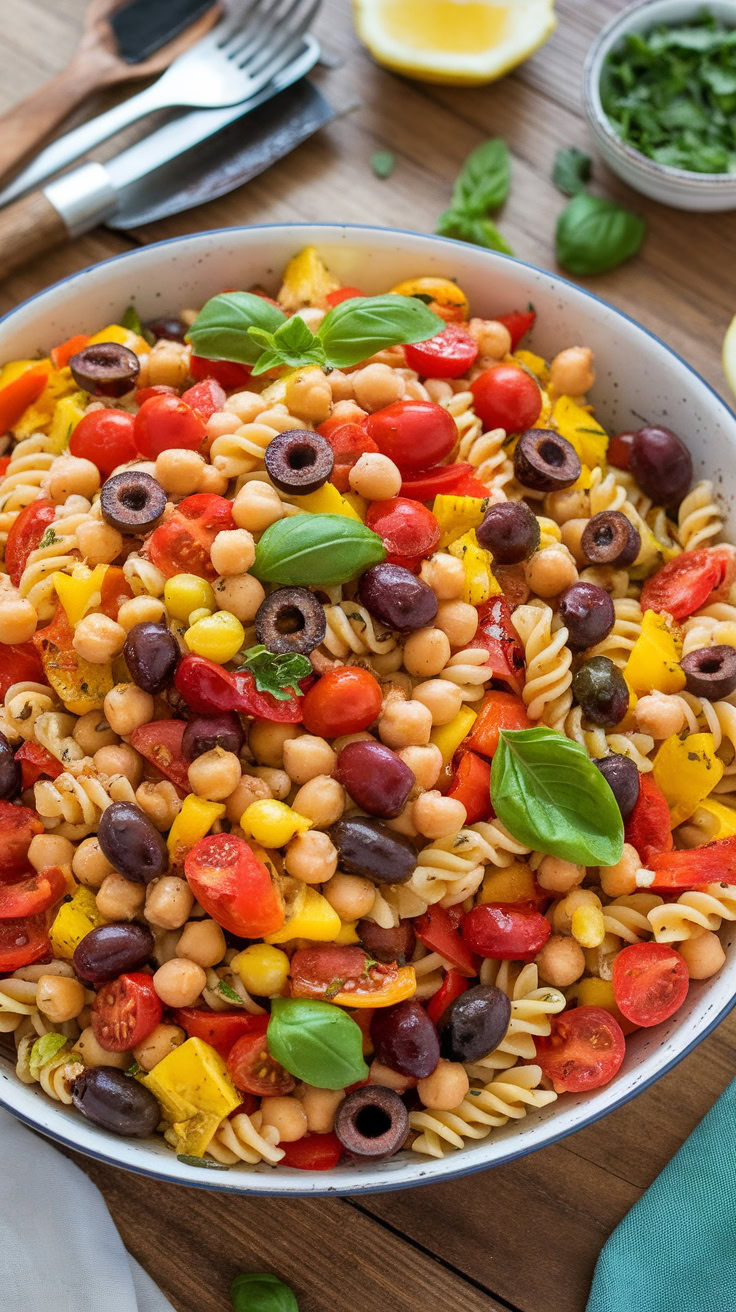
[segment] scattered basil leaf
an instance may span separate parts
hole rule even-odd
[[[317,333],[317,339],[325,353],[327,365],[342,369],[359,363],[381,350],[396,345],[407,345],[426,340],[436,335],[446,327],[446,323],[416,297],[392,294],[373,297],[359,297],[344,301],[333,308],[322,321]]]
[[[243,1004],[243,999],[225,980],[220,979],[217,987],[219,992],[227,999],[236,1003],[241,1007]]]
[[[583,190],[586,183],[590,180],[592,169],[592,157],[578,147],[572,146],[567,148],[562,148],[557,151],[553,167],[552,180],[559,190],[569,197],[573,197]]]
[[[491,778],[491,799],[497,816],[516,839],[534,850],[544,852],[578,864],[611,866],[619,861],[623,848],[624,834],[621,813],[609,785],[582,746],[551,729],[541,726],[532,729],[500,732],[499,745],[493,759]]]
[[[273,654],[261,643],[241,653],[238,659],[241,663],[238,668],[244,668],[253,674],[257,691],[269,693],[278,700],[289,700],[292,695],[303,696],[302,690],[298,687],[298,681],[307,677],[313,673],[313,668],[308,658],[297,653]]]
[[[360,1028],[348,1014],[335,1005],[317,1000],[293,998],[274,998],[267,1033],[268,1047],[274,1058],[293,1076],[317,1087],[337,1090],[367,1078],[368,1070],[362,1055],[362,1034]]]
[[[511,176],[509,150],[503,139],[490,139],[479,146],[468,156],[454,184],[452,196],[452,207],[470,214],[481,215],[501,207],[509,195]]]
[[[31,1074],[37,1079],[41,1068],[53,1059],[67,1043],[66,1037],[61,1034],[50,1032],[35,1040],[29,1055],[29,1066]]]
[[[372,170],[376,177],[383,179],[388,179],[395,169],[396,161],[394,154],[389,151],[380,151],[375,153],[371,157],[370,162]]]
[[[208,301],[197,316],[187,335],[195,354],[211,360],[226,360],[253,365],[263,352],[249,335],[248,328],[257,327],[268,333],[275,333],[288,317],[283,312],[263,297],[251,293],[237,291],[219,294]]]
[[[271,1273],[241,1273],[234,1278],[230,1288],[230,1295],[234,1312],[298,1312],[298,1304],[292,1289]]]
[[[350,581],[372,565],[382,562],[387,553],[380,537],[362,523],[344,516],[331,514],[304,514],[279,520],[268,527],[257,544],[255,561],[251,571],[259,580],[290,586],[327,587]]]
[[[462,211],[450,209],[443,213],[438,221],[436,230],[438,234],[481,246],[513,256],[513,251],[492,220],[488,217],[469,215]]]
[[[177,1160],[184,1164],[212,1170],[227,1171],[231,1169],[230,1166],[216,1162],[207,1158],[202,1158],[187,1154],[177,1154]]]
[[[556,250],[558,262],[569,271],[577,275],[599,274],[613,269],[637,253],[645,236],[646,226],[643,218],[610,200],[582,191],[572,199],[559,216],[556,232]]]

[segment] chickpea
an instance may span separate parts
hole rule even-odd
[[[324,886],[321,891],[343,922],[352,922],[367,916],[373,907],[376,891],[375,886],[368,880],[360,876],[337,871]]]
[[[157,782],[145,781],[136,789],[135,796],[136,802],[156,827],[162,832],[168,831],[171,827],[182,806],[181,800],[173,783],[167,780]]]
[[[286,385],[285,403],[291,415],[316,425],[322,423],[329,416],[332,403],[332,392],[329,381],[322,372],[311,367],[299,371],[289,379]]]
[[[177,945],[177,955],[192,961],[205,969],[213,967],[223,960],[226,950],[226,941],[221,927],[213,920],[207,919],[190,921],[185,925]]]
[[[219,609],[228,611],[244,624],[252,622],[261,604],[265,598],[265,591],[262,585],[253,575],[245,574],[239,577],[226,578],[222,577],[218,578],[213,586],[216,600]]]
[[[200,493],[209,493],[217,495],[223,495],[227,489],[229,479],[228,474],[217,468],[211,464],[205,464],[202,471],[198,491]]]
[[[417,1084],[417,1093],[423,1105],[433,1110],[449,1111],[459,1106],[468,1093],[469,1087],[469,1078],[461,1063],[440,1059],[437,1066],[430,1076],[419,1080]]]
[[[299,317],[304,321],[313,333],[315,334],[325,316],[328,310],[314,306],[306,306],[296,311],[294,317]]]
[[[437,790],[421,793],[414,802],[412,812],[412,820],[419,834],[433,840],[447,837],[458,832],[468,819],[465,805],[461,801],[441,795]]]
[[[328,1090],[305,1084],[297,1093],[306,1116],[308,1130],[312,1133],[328,1133],[332,1131],[336,1112],[345,1095],[345,1090]]]
[[[251,774],[242,774],[239,782],[234,790],[225,800],[227,819],[234,823],[239,824],[243,813],[252,802],[270,799],[273,795],[267,783]]]
[[[290,875],[308,884],[320,884],[331,878],[336,871],[338,857],[337,850],[327,834],[319,830],[314,830],[298,834],[289,842],[285,850],[284,865]]]
[[[352,734],[341,735],[333,740],[333,747],[337,755],[347,746],[354,742],[367,741],[375,741],[374,736],[367,731],[359,731]]]
[[[52,834],[35,834],[30,843],[27,854],[28,860],[35,870],[40,872],[52,866],[70,866],[75,853],[73,844],[68,839]]]
[[[253,775],[266,784],[270,791],[270,795],[277,800],[284,801],[292,791],[292,783],[288,775],[283,769],[267,766],[256,766],[251,769]]]
[[[166,608],[162,600],[146,595],[142,595],[125,601],[121,606],[118,613],[118,623],[124,628],[127,634],[136,625],[143,622],[159,622],[163,620],[166,614]]]
[[[511,352],[512,342],[511,335],[507,327],[498,321],[479,318],[472,318],[468,325],[468,331],[477,343],[480,356],[495,360],[501,360]]]
[[[145,908],[145,916],[149,924],[166,929],[176,929],[184,925],[191,913],[194,902],[194,897],[186,880],[175,876],[166,875],[149,884],[146,889]]]
[[[164,1005],[176,1008],[193,1005],[206,985],[206,975],[204,969],[196,963],[183,958],[174,957],[164,963],[155,973],[153,977],[154,988]]]
[[[552,926],[556,932],[569,935],[571,931],[571,923],[574,912],[580,908],[587,906],[601,908],[601,903],[598,897],[592,890],[575,888],[562,900],[555,905],[552,915]]]
[[[307,1115],[300,1101],[294,1097],[264,1097],[261,1106],[262,1126],[271,1126],[277,1130],[279,1135],[279,1142],[287,1143],[299,1140],[307,1133],[308,1127]]]
[[[405,381],[401,375],[387,364],[372,363],[352,374],[352,380],[355,399],[362,408],[370,413],[380,410],[402,399],[405,393]]]
[[[541,978],[556,988],[566,988],[582,976],[586,966],[585,955],[582,948],[574,938],[559,934],[554,934],[547,941],[535,959]]]
[[[446,665],[451,653],[451,646],[447,635],[439,627],[426,627],[413,632],[404,644],[404,666],[410,674],[425,678],[437,675]]]
[[[92,836],[83,840],[74,853],[72,861],[72,871],[78,881],[86,886],[99,889],[108,876],[113,873],[113,867],[104,855],[100,847],[96,836]]]
[[[100,748],[116,744],[119,740],[117,734],[112,731],[102,712],[94,709],[79,718],[75,724],[72,736],[85,753],[93,756]]]
[[[247,529],[239,528],[232,530],[223,530],[216,535],[210,550],[210,558],[213,566],[221,576],[229,577],[244,574],[250,569],[255,559],[255,546],[253,536]]]
[[[574,346],[561,350],[551,362],[549,391],[552,396],[566,395],[576,397],[587,393],[592,387],[595,381],[595,375],[593,369],[593,352],[589,347]]]
[[[391,1089],[401,1095],[417,1085],[414,1077],[404,1075],[394,1070],[375,1058],[370,1064],[369,1073],[369,1083]]]
[[[433,679],[420,684],[415,687],[412,696],[414,700],[419,702],[427,707],[431,713],[433,726],[449,724],[456,716],[462,707],[462,695],[460,689],[449,681],[438,679]]]
[[[154,701],[151,695],[132,683],[119,683],[106,696],[103,703],[104,715],[113,732],[122,736],[130,735],[137,728],[153,719],[154,711]]]
[[[687,939],[677,944],[677,948],[684,958],[688,968],[688,974],[691,979],[706,979],[711,977],[719,971],[725,962],[725,953],[717,933],[707,931],[694,938]]]
[[[451,647],[458,648],[468,645],[475,635],[478,625],[478,612],[475,606],[461,601],[446,601],[439,605],[435,623],[436,627],[444,632],[448,639]]]
[[[77,544],[84,559],[92,566],[102,563],[111,563],[122,552],[124,544],[122,534],[112,526],[106,523],[90,519],[81,523],[76,531]]]
[[[544,505],[546,514],[560,525],[564,525],[568,521],[580,518],[587,520],[590,516],[590,500],[589,493],[581,488],[570,487],[550,493],[546,496]]]
[[[142,913],[146,895],[145,886],[128,880],[114,870],[105,877],[98,889],[96,897],[98,910],[107,921],[131,921]]]
[[[284,507],[276,489],[269,484],[255,481],[245,484],[237,494],[233,502],[232,509],[233,518],[238,527],[254,533],[261,533],[272,524],[283,517]]]
[[[205,463],[204,458],[197,452],[185,449],[168,449],[158,454],[155,464],[155,477],[166,492],[178,496],[185,497],[198,491]]]
[[[35,632],[37,624],[37,615],[34,607],[28,599],[22,598],[14,591],[10,591],[0,597],[0,643],[10,645],[18,644],[28,641]]]
[[[331,371],[328,377],[331,389],[333,404],[333,418],[334,416],[334,405],[345,402],[351,402],[354,396],[353,385],[353,375],[346,374],[342,371],[336,369]]]
[[[385,821],[386,825],[395,832],[413,839],[418,837],[418,832],[414,823],[413,816],[413,796],[416,796],[418,790],[415,786],[412,790],[412,794],[399,815],[391,819]]]
[[[282,724],[262,720],[252,722],[249,737],[249,746],[256,760],[259,764],[282,768],[284,763],[284,745],[287,740],[294,739],[299,736],[300,730],[296,725]]]
[[[349,472],[348,481],[353,491],[371,501],[381,501],[397,496],[400,490],[402,479],[401,473],[395,463],[388,457],[379,453],[364,453]]]
[[[679,734],[684,727],[685,717],[682,705],[678,698],[656,692],[641,697],[636,704],[635,713],[636,722],[640,730],[658,740]]]
[[[435,745],[430,743],[425,746],[412,746],[399,750],[398,755],[409,767],[415,775],[416,783],[419,788],[426,790],[433,789],[438,780],[442,769],[442,755],[440,749]]]
[[[128,1051],[123,1053],[111,1052],[100,1045],[90,1024],[83,1030],[72,1051],[80,1054],[86,1066],[92,1068],[103,1066],[111,1066],[123,1070],[129,1068],[133,1060],[132,1053]]]
[[[551,855],[547,855],[543,859],[537,872],[537,881],[541,887],[548,891],[558,894],[567,893],[575,887],[582,883],[586,873],[585,867]]]
[[[283,751],[284,768],[294,783],[301,785],[320,774],[329,775],[334,771],[338,757],[326,739],[305,733],[296,738],[287,740],[284,744]]]
[[[127,743],[102,747],[94,754],[93,760],[95,767],[99,772],[108,776],[121,775],[128,779],[134,789],[138,786],[143,776],[143,760],[139,753]]]
[[[444,552],[439,552],[423,562],[420,571],[420,577],[434,592],[438,601],[453,600],[460,597],[464,588],[465,574],[462,562],[449,554]]]
[[[572,556],[566,547],[561,544],[553,547],[548,547],[533,554],[527,563],[525,569],[527,581],[531,590],[539,597],[544,598],[554,597],[577,581],[578,571]]]
[[[124,629],[109,617],[101,613],[93,613],[82,618],[75,627],[72,645],[77,653],[84,659],[96,664],[106,664],[121,652],[126,636]]]
[[[264,410],[264,401],[260,394],[247,390],[232,393],[224,403],[224,412],[217,413],[233,413],[239,420],[241,425],[255,420]]]
[[[36,1004],[41,1012],[53,1023],[64,1023],[78,1017],[85,1005],[85,991],[83,986],[78,980],[51,974],[45,974],[38,980],[36,999]]]
[[[215,411],[205,424],[208,443],[212,443],[219,437],[235,433],[244,421],[231,411]],[[260,405],[262,404],[259,396],[258,400]]]
[[[585,567],[588,562],[582,547],[582,536],[590,520],[582,518],[574,518],[567,521],[562,525],[561,532],[562,543],[569,551],[579,568]]]
[[[612,898],[629,895],[637,891],[636,875],[641,866],[641,861],[635,848],[630,843],[624,843],[621,857],[618,863],[611,867],[600,867],[600,881],[602,890],[607,897]]]
[[[394,749],[398,749],[410,746],[422,746],[428,744],[432,727],[432,716],[428,708],[420,702],[412,699],[408,701],[396,700],[386,705],[378,721],[378,731],[382,742]]]
[[[57,504],[62,503],[71,495],[81,495],[91,500],[101,484],[99,471],[92,461],[65,454],[53,460],[45,480],[46,490],[51,500]]]
[[[138,380],[138,387],[164,385],[173,387],[178,390],[183,387],[189,377],[190,351],[187,345],[168,339],[160,339],[155,343],[150,352],[141,362],[141,373]]]
[[[241,779],[241,767],[239,758],[233,753],[218,746],[203,754],[192,761],[188,769],[188,776],[190,787],[198,796],[211,801],[220,801],[227,797],[234,791]]]
[[[325,775],[320,775],[310,780],[299,789],[293,800],[293,809],[319,827],[325,827],[337,821],[342,815],[345,804],[345,792],[337,781]]]
[[[179,1046],[184,1043],[187,1037],[185,1030],[174,1024],[159,1023],[143,1041],[134,1048],[132,1054],[134,1059],[143,1070],[148,1072]]]

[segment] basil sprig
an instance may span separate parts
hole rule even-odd
[[[490,217],[489,212],[498,210],[508,197],[511,177],[509,153],[505,142],[500,139],[492,139],[483,143],[467,158],[454,184],[451,205],[439,218],[436,229],[439,234],[510,254],[512,250]]]
[[[260,581],[290,586],[330,587],[352,580],[372,565],[382,562],[387,553],[380,537],[360,521],[334,514],[303,514],[276,521],[264,532],[257,545],[252,572]]]
[[[272,1273],[240,1273],[233,1279],[230,1289],[230,1296],[234,1312],[298,1312],[298,1304],[292,1289]]]
[[[250,365],[255,376],[282,365],[293,369],[315,364],[326,369],[347,367],[360,363],[374,353],[392,346],[413,344],[437,335],[445,326],[445,322],[417,298],[390,294],[374,297],[357,297],[343,302],[326,314],[315,335],[299,315],[288,318],[282,310],[260,296],[245,292],[221,293],[206,303],[191,328],[188,337],[196,354],[212,360],[227,360]]]
[[[516,839],[531,848],[578,864],[611,866],[618,862],[623,851],[624,832],[620,810],[607,781],[579,744],[548,728],[540,727],[517,731],[501,730],[498,748],[493,759],[491,778],[491,799],[497,816]]]
[[[573,274],[585,276],[609,271],[635,255],[643,242],[647,225],[642,217],[608,199],[592,195],[586,191],[579,191],[559,215],[556,232],[556,249],[558,262]]]
[[[368,1069],[362,1055],[362,1034],[360,1028],[348,1014],[333,1004],[317,1000],[293,998],[275,998],[272,1003],[271,1014],[267,1032],[268,1047],[273,1057],[293,1076],[319,1088],[339,1090],[368,1077]]]
[[[290,700],[292,696],[303,696],[299,681],[314,673],[308,657],[298,653],[271,653],[263,643],[241,652],[238,658],[241,663],[238,668],[244,668],[253,675],[257,692],[269,692],[277,700]]]

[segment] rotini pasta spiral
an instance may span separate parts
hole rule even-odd
[[[66,1105],[72,1105],[72,1086],[74,1081],[85,1069],[84,1063],[68,1049],[62,1050],[39,1068],[37,1073],[31,1068],[30,1059],[31,1051],[36,1040],[36,1035],[29,1035],[20,1040],[17,1052],[16,1074],[23,1084],[39,1083],[44,1092],[53,1099]]]
[[[717,931],[724,920],[736,922],[736,887],[722,882],[716,882],[682,894],[674,903],[661,903],[647,913],[650,927],[656,941],[663,943],[679,942],[696,936],[705,931]]]
[[[488,677],[488,651],[480,648],[471,648],[457,653],[450,658],[439,677],[456,685],[460,689],[463,702],[475,702],[483,697]]]
[[[397,647],[396,637],[391,632],[379,628],[371,615],[365,607],[354,601],[342,601],[337,604],[324,606],[327,625],[327,632],[322,645],[330,655],[343,660],[351,655],[362,656],[367,654],[386,655]]]
[[[49,620],[53,615],[57,604],[53,576],[56,571],[69,572],[79,565],[80,555],[77,543],[77,530],[81,525],[90,521],[91,517],[88,512],[58,516],[47,529],[38,547],[29,553],[19,584],[19,594],[31,602],[40,620]]]
[[[612,752],[619,755],[623,755],[634,761],[640,773],[649,773],[653,768],[653,760],[648,759],[655,748],[655,739],[648,734],[637,732],[607,733],[602,728],[584,726],[582,708],[578,706],[571,709],[565,718],[564,729],[566,736],[579,743],[593,759],[599,759]]]
[[[135,795],[129,780],[123,775],[107,777],[94,773],[86,758],[75,765],[77,772],[65,771],[54,780],[39,780],[34,786],[35,807],[46,828],[68,838],[78,839],[87,835],[97,826],[101,813],[113,801],[135,802]]]
[[[75,716],[55,711],[50,711],[39,714],[35,722],[35,740],[64,765],[83,759],[84,752],[72,735],[76,720]]]
[[[510,1069],[481,1089],[471,1089],[461,1104],[451,1111],[411,1111],[409,1117],[410,1128],[421,1133],[411,1144],[413,1151],[437,1158],[443,1157],[448,1149],[461,1149],[465,1144],[465,1140],[480,1140],[512,1119],[521,1119],[530,1111],[545,1107],[557,1099],[556,1093],[539,1088],[542,1072],[539,1066],[533,1064]]]
[[[678,512],[677,535],[680,544],[685,551],[692,551],[707,545],[712,545],[711,540],[719,536],[723,528],[723,521],[714,494],[712,481],[700,480],[681,502]]]
[[[137,553],[131,553],[124,562],[123,571],[126,579],[136,596],[145,594],[155,597],[163,597],[166,577],[161,570],[146,558]]]
[[[513,465],[505,450],[506,433],[502,427],[485,432],[476,416],[477,423],[468,423],[464,435],[461,430],[464,416],[455,413],[460,437],[457,458],[474,466],[478,480],[487,487],[494,501],[507,500],[506,488],[514,481]],[[457,394],[446,408],[452,413],[460,408],[458,403],[465,394]]]
[[[572,702],[571,686],[572,680],[571,667],[572,655],[567,645],[568,630],[561,624],[557,625],[552,609],[545,602],[535,601],[520,606],[513,612],[512,622],[525,649],[527,676],[522,695],[531,720],[541,720],[550,727],[561,731]]]
[[[0,980],[0,1034],[11,1033],[16,1030],[25,1017],[33,1017],[37,1010],[35,1002],[37,989],[36,982],[12,978]]]
[[[36,723],[40,717],[55,710],[55,701],[49,686],[29,681],[21,681],[10,686],[6,691],[3,708],[0,712],[0,730],[13,745],[23,740],[30,741],[34,736]]]
[[[0,483],[0,544],[4,544],[17,515],[41,494],[41,486],[56,455],[52,450],[52,443],[48,436],[38,433],[18,443],[12,451],[10,462]]]
[[[637,942],[653,933],[649,918],[650,912],[662,905],[663,899],[656,894],[638,892],[630,895],[622,896],[603,906],[605,932],[628,944]]]
[[[210,450],[212,465],[229,478],[236,478],[258,467],[264,459],[266,448],[277,434],[278,430],[263,422],[252,422],[241,426],[235,433],[224,435],[215,439]]]
[[[262,1127],[262,1113],[256,1112],[251,1115],[240,1113],[221,1122],[207,1149],[207,1154],[222,1165],[235,1165],[238,1161],[253,1164],[264,1161],[274,1165],[284,1158],[284,1151],[277,1146],[279,1141],[278,1131],[272,1126]]]
[[[487,1080],[492,1071],[510,1067],[518,1060],[533,1060],[536,1052],[534,1038],[549,1035],[551,1028],[549,1017],[563,1011],[566,1005],[565,996],[559,990],[548,985],[540,986],[537,966],[533,962],[524,966],[518,972],[515,963],[499,962],[487,959],[481,967],[481,983],[494,985],[508,996],[511,1002],[511,1016],[506,1034],[496,1050],[477,1062],[465,1064],[470,1080]]]
[[[640,633],[643,615],[639,602],[633,598],[623,597],[616,597],[613,601],[615,617],[613,628],[606,638],[588,651],[587,657],[606,656],[620,668],[624,667]]]

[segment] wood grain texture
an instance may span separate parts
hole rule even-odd
[[[227,1283],[237,1269],[274,1269],[297,1289],[301,1312],[413,1312],[436,1303],[457,1312],[583,1312],[594,1262],[606,1238],[725,1088],[736,1065],[736,1014],[732,1016],[673,1072],[612,1116],[547,1149],[494,1171],[418,1190],[349,1200],[278,1201],[230,1198],[158,1184],[78,1159],[102,1190],[128,1246],[157,1279],[180,1312],[228,1312]],[[353,36],[348,0],[324,0],[319,29],[326,50],[342,60],[341,68],[319,71],[316,78],[342,117],[263,177],[223,199],[126,237],[100,230],[14,277],[0,289],[0,308],[5,309],[61,276],[133,245],[203,228],[278,221],[346,220],[432,231],[464,156],[488,135],[505,136],[513,153],[513,187],[499,224],[520,258],[554,269],[554,225],[564,201],[548,177],[558,146],[591,146],[580,108],[581,65],[593,35],[623,4],[616,0],[558,0],[559,28],[552,40],[514,75],[491,87],[464,91],[409,82],[377,68]],[[584,284],[663,336],[725,394],[720,367],[721,340],[736,304],[733,280],[726,276],[736,244],[736,215],[688,216],[636,196],[596,162],[594,187],[646,213],[650,231],[643,252],[626,266]],[[0,110],[39,85],[68,59],[77,41],[85,0],[3,0],[5,27]],[[374,179],[369,156],[380,148],[394,151],[398,165],[390,181]]]

